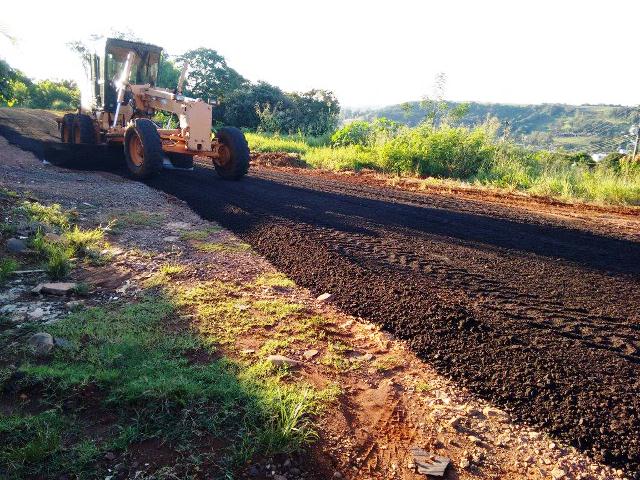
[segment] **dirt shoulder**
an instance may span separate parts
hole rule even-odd
[[[553,221],[562,221],[569,225],[610,235],[617,235],[636,240],[640,239],[640,207],[630,206],[604,205],[576,202],[566,202],[546,197],[534,196],[528,194],[501,189],[469,185],[465,186],[453,181],[437,181],[407,177],[399,177],[378,173],[371,170],[336,172],[327,170],[304,168],[298,157],[283,153],[253,153],[252,158],[252,167],[254,171],[289,173],[293,175],[337,182],[360,189],[372,188],[378,192],[382,189],[391,192],[396,191],[413,193],[419,198],[430,200],[434,205],[459,208],[465,202],[482,205],[481,209],[493,215],[499,215],[502,208],[548,218]],[[493,211],[487,211],[491,206],[495,206]]]
[[[64,468],[68,479],[78,475],[69,465],[120,478],[214,477],[227,452],[223,445],[240,432],[232,421],[222,430],[204,420],[219,415],[214,397],[204,396],[172,404],[172,392],[157,391],[155,399],[166,397],[172,417],[184,419],[198,435],[185,437],[191,451],[184,450],[184,422],[166,422],[128,437],[114,436],[117,429],[131,426],[131,417],[115,418],[123,406],[110,400],[114,384],[91,373],[79,384],[52,367],[86,365],[82,353],[99,340],[118,349],[125,340],[88,331],[78,335],[78,322],[97,321],[98,312],[121,311],[137,304],[161,328],[194,345],[178,346],[178,364],[163,360],[164,384],[174,375],[203,375],[208,369],[232,362],[236,380],[245,376],[283,397],[303,390],[318,400],[293,426],[310,434],[299,443],[268,444],[249,441],[250,457],[229,467],[237,477],[292,479],[303,478],[426,478],[416,473],[409,449],[416,446],[452,459],[444,478],[624,478],[624,474],[599,464],[545,434],[514,424],[507,414],[442,377],[408,350],[404,343],[379,330],[377,326],[340,313],[329,301],[319,301],[308,290],[298,287],[236,237],[213,222],[202,220],[179,199],[108,173],[70,171],[46,165],[0,138],[0,186],[19,195],[2,200],[3,218],[25,198],[46,205],[59,202],[81,228],[92,229],[115,222],[106,232],[105,262],[77,262],[68,279],[88,286],[87,296],[33,296],[30,288],[47,279],[42,272],[14,274],[1,289],[4,312],[2,331],[3,372],[9,372],[0,401],[2,420],[22,418],[25,432],[51,421],[84,420],[89,427],[79,432],[60,430],[66,448],[78,438],[97,447],[84,453],[89,461],[66,464],[60,450],[48,450],[31,466],[45,478],[52,464]],[[52,356],[35,359],[24,346],[33,332],[68,334],[76,344],[70,354],[62,342],[56,343]],[[268,355],[282,355],[297,363],[288,368],[274,367]],[[156,305],[148,307],[149,297],[171,302],[170,314]],[[117,323],[122,315],[105,320],[136,332],[138,316],[127,324]],[[122,366],[138,360],[135,351],[122,349]],[[246,401],[233,403],[229,416],[245,414]],[[194,414],[193,405],[199,405],[202,418]],[[59,379],[68,382],[61,392]]]

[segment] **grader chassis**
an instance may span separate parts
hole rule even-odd
[[[104,40],[104,47],[89,55],[90,89],[82,92],[82,106],[77,114],[65,114],[58,122],[61,140],[65,145],[107,147],[110,151],[123,152],[128,170],[135,178],[144,179],[160,172],[164,168],[192,168],[194,156],[211,159],[218,174],[224,179],[237,180],[247,173],[249,165],[249,149],[243,133],[235,127],[225,127],[218,130],[213,138],[211,134],[212,116],[212,106],[201,99],[195,99],[184,96],[182,90],[187,67],[185,63],[176,90],[155,87],[162,48],[153,45],[111,38]],[[174,114],[179,118],[179,128],[158,128],[151,118],[158,111]]]

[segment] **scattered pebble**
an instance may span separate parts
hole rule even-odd
[[[558,480],[562,479],[566,477],[566,472],[562,469],[558,468],[554,468],[551,472],[551,476],[553,480]]]
[[[42,318],[44,315],[44,310],[39,307],[27,313],[27,315],[30,319],[35,320]]]
[[[25,242],[19,239],[15,238],[11,238],[7,240],[6,245],[7,250],[14,253],[19,253],[24,252],[27,248],[27,246]]]
[[[330,301],[333,297],[333,295],[329,293],[324,293],[320,295],[315,299],[319,302],[322,303]]]
[[[282,366],[286,365],[292,367],[297,366],[300,362],[285,356],[279,355],[269,355],[266,360],[271,363],[275,366]]]
[[[44,332],[40,332],[35,334],[30,337],[28,342],[32,347],[36,355],[41,356],[46,356],[53,350],[54,346],[54,341],[53,337],[49,334]]]
[[[313,358],[318,355],[319,351],[315,349],[308,349],[310,350],[306,350],[303,354],[304,358],[309,360]]]

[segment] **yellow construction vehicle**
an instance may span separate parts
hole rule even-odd
[[[133,176],[140,179],[148,178],[166,168],[193,168],[193,157],[210,158],[218,174],[225,179],[235,180],[245,176],[249,167],[249,150],[245,136],[239,129],[232,127],[221,128],[212,136],[212,105],[203,100],[186,97],[182,92],[188,65],[184,64],[176,90],[155,87],[162,48],[152,45],[112,38],[104,40],[88,57],[89,88],[82,89],[82,105],[78,114],[67,114],[57,120],[62,144],[109,147],[110,151],[123,152],[127,167]],[[179,128],[160,128],[150,119],[159,111],[175,114],[179,121]]]

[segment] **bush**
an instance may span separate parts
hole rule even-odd
[[[383,144],[397,136],[402,129],[402,124],[385,118],[379,118],[372,122],[360,121],[352,122],[335,131],[331,137],[331,142],[332,146],[337,147],[353,145],[370,146]]]
[[[19,265],[17,261],[11,258],[2,258],[0,261],[0,284],[2,283],[12,275],[12,273],[18,269]]]
[[[408,129],[381,146],[381,157],[383,166],[386,170],[400,172],[409,172],[422,176],[430,176],[463,179],[468,179],[478,173],[482,165],[490,161],[495,151],[495,145],[490,133],[485,128],[479,127],[471,130],[464,127],[456,127],[444,126],[437,129],[425,124],[413,129]]]
[[[319,141],[302,135],[290,136],[247,134],[251,149],[259,151],[282,151],[298,153],[305,162],[314,167],[336,170],[358,170],[365,168],[402,174],[458,179],[485,185],[526,191],[539,195],[617,204],[640,205],[640,163],[614,153],[596,165],[587,153],[538,151],[516,145],[497,136],[495,122],[490,121],[476,128],[446,126],[434,127],[425,123],[411,129],[382,119],[373,123],[353,122],[334,133],[331,140],[332,147],[318,145]]]
[[[605,168],[609,168],[614,171],[619,172],[621,167],[621,160],[625,158],[625,155],[617,152],[612,152],[605,156],[599,163],[600,166],[604,166]]]
[[[369,138],[372,132],[372,127],[370,123],[365,121],[354,121],[335,131],[331,137],[331,145],[335,147],[340,147],[354,145],[366,146],[369,142]]]

